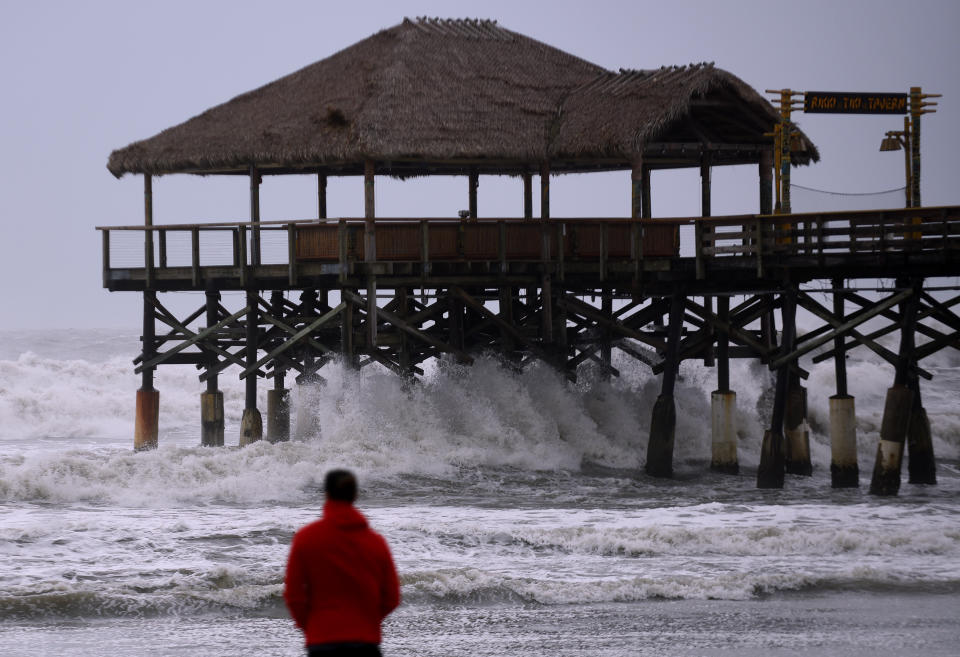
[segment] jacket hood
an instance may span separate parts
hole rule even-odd
[[[327,500],[324,505],[323,510],[323,518],[340,528],[350,530],[356,530],[365,529],[369,526],[366,519],[351,503],[332,500]]]

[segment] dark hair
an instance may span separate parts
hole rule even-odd
[[[352,472],[342,469],[330,470],[326,475],[324,489],[328,499],[352,503],[356,500],[357,494],[357,482],[356,478]]]

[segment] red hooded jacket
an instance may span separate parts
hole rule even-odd
[[[344,642],[381,643],[381,621],[399,604],[400,596],[396,570],[386,541],[369,527],[365,517],[348,502],[328,500],[324,506],[322,519],[303,527],[294,535],[286,571],[284,597],[294,622],[304,632],[307,645]]]

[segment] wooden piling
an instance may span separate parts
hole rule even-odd
[[[881,426],[880,436],[869,494],[881,496],[894,496],[898,494],[901,481],[901,464],[903,451],[910,425],[914,393],[909,384],[915,357],[915,332],[916,316],[919,303],[919,284],[898,278],[897,288],[912,286],[915,291],[900,304],[901,319],[899,355],[894,384],[887,393]]]
[[[729,474],[739,474],[737,446],[737,426],[736,393],[730,390],[729,363],[729,335],[725,332],[720,330],[717,334],[717,345],[716,360],[718,377],[717,388],[711,395],[711,470]],[[717,300],[717,313],[722,322],[729,323],[729,296],[719,296]]]
[[[139,389],[136,394],[136,401],[134,435],[134,451],[143,451],[157,449],[158,443],[159,395],[159,391],[152,389]]]
[[[201,446],[210,447],[224,447],[224,404],[222,392],[215,390],[201,393],[200,398],[201,420]]]
[[[247,291],[247,302],[248,310],[246,318],[246,362],[247,368],[252,370],[245,380],[245,406],[241,421],[240,443],[241,448],[263,438],[263,426],[261,413],[257,408],[257,378],[256,369],[258,345],[258,294],[253,291]]]
[[[910,420],[907,435],[908,463],[908,483],[915,484],[937,485],[935,456],[932,441],[930,422],[926,411],[922,404],[918,378],[915,374],[910,377],[909,385],[914,394]]]
[[[800,383],[799,374],[791,371],[785,410],[784,421],[785,452],[784,456],[785,468],[786,473],[807,476],[812,476],[812,466],[810,457],[808,425],[806,421],[807,413],[807,390]]]
[[[648,475],[656,477],[671,477],[676,423],[676,411],[674,397],[674,388],[679,365],[679,345],[682,333],[684,308],[684,296],[679,291],[671,299],[668,329],[669,333],[665,357],[661,391],[654,405],[651,421],[645,470]]]
[[[839,336],[834,339],[836,394],[829,399],[829,414],[831,449],[831,487],[836,488],[859,487],[859,481],[856,427],[855,398],[848,395],[847,382],[846,355],[845,337]],[[833,292],[833,310],[835,318],[841,323],[845,318],[844,301],[842,291],[844,284],[843,278],[834,278],[832,282]]]
[[[765,432],[761,447],[761,458],[757,476],[757,487],[762,489],[783,488],[785,473],[785,456],[783,427],[790,379],[790,363],[784,363],[777,372],[775,397],[770,429]],[[793,351],[795,340],[796,290],[788,289],[782,296],[782,313],[783,333],[782,354],[788,354]]]

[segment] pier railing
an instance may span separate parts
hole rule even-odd
[[[236,277],[243,284],[261,268],[284,269],[290,285],[296,285],[300,270],[308,269],[328,274],[350,275],[356,263],[419,263],[421,275],[428,275],[435,264],[445,262],[488,262],[495,271],[507,272],[511,263],[542,263],[561,270],[567,262],[592,265],[602,280],[612,267],[640,270],[644,260],[694,259],[697,278],[707,278],[712,268],[735,263],[741,267],[756,267],[758,277],[771,265],[793,260],[824,265],[829,259],[898,254],[938,254],[955,261],[960,254],[960,206],[897,210],[655,219],[600,218],[550,219],[440,219],[378,218],[372,222],[349,218],[320,220],[102,227],[104,286],[119,278],[142,279],[148,288],[158,279],[178,279],[198,288],[206,277]],[[366,253],[368,243],[375,244],[375,254]]]

